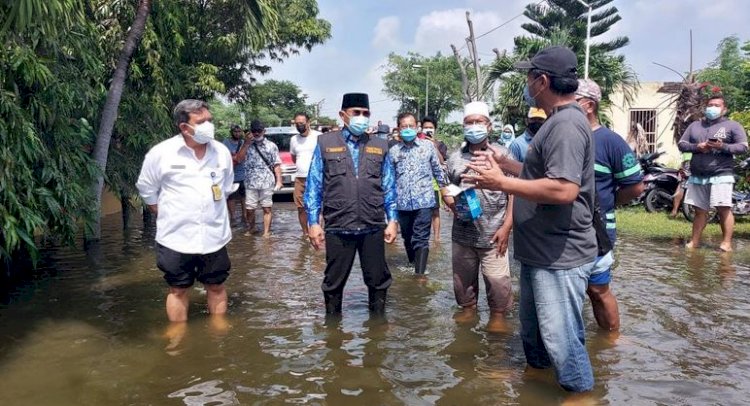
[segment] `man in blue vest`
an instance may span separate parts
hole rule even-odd
[[[327,315],[336,316],[341,314],[343,291],[354,261],[354,256],[358,253],[365,283],[368,288],[370,313],[377,316],[384,315],[387,290],[392,280],[385,258],[385,242],[391,243],[395,240],[397,232],[396,189],[394,170],[388,155],[388,144],[386,140],[367,134],[370,113],[368,95],[361,93],[344,94],[340,115],[345,127],[340,131],[333,131],[320,135],[313,157],[307,179],[304,201],[309,227],[309,239],[316,250],[325,247],[327,264],[322,285]],[[318,221],[321,211],[324,218],[325,232]]]

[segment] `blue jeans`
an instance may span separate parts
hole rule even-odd
[[[522,264],[520,279],[520,292],[519,313],[521,325],[521,335],[527,363],[534,368],[543,368],[554,367],[558,382],[566,391],[581,392],[592,390],[594,381],[592,369],[585,345],[584,325],[582,313],[582,308],[588,281],[595,262],[578,267],[564,270],[537,268]]]

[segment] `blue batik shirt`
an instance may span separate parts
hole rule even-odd
[[[601,211],[606,216],[606,225],[609,238],[614,243],[616,239],[616,227],[615,216],[616,194],[619,188],[636,184],[641,182],[643,178],[640,165],[633,152],[622,137],[605,127],[601,127],[592,132],[595,151],[595,183]]]
[[[416,139],[410,143],[401,142],[390,149],[389,153],[396,175],[397,203],[397,210],[409,211],[436,207],[433,184],[434,178],[440,187],[445,187],[447,183],[447,178],[440,164],[436,148],[431,141]]]
[[[323,161],[319,146],[316,146],[306,181],[306,186],[303,198],[303,202],[308,218],[308,225],[312,226],[319,223],[319,218],[322,207],[324,184]],[[381,183],[384,193],[384,206],[387,221],[393,221],[397,220],[396,185],[394,169],[388,152],[382,161]],[[341,132],[350,153],[353,162],[355,177],[358,173],[360,149],[359,137],[355,137],[345,128]],[[349,234],[366,234],[376,230],[365,230],[355,232],[345,232]]]

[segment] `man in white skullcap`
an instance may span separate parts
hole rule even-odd
[[[512,223],[512,197],[501,191],[482,190],[475,193],[481,208],[481,214],[476,220],[466,216],[465,209],[461,203],[462,198],[445,197],[446,204],[454,210],[454,218],[452,230],[452,260],[454,291],[457,303],[463,309],[454,317],[458,322],[470,321],[476,318],[479,285],[478,280],[480,269],[484,279],[488,304],[490,309],[490,317],[487,328],[491,332],[507,332],[506,316],[512,305],[511,283],[508,258],[506,254]],[[464,107],[464,129],[465,145],[451,155],[447,161],[449,181],[455,186],[468,187],[460,178],[476,152],[488,150],[503,156],[510,156],[509,150],[503,146],[489,144],[489,135],[492,129],[488,105],[482,102],[471,102]]]

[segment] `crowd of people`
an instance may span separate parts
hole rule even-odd
[[[480,273],[483,277],[490,314],[487,331],[508,333],[507,321],[513,302],[508,245],[512,238],[514,257],[521,265],[518,302],[521,338],[528,365],[533,368],[554,368],[558,383],[567,391],[584,392],[593,389],[594,377],[585,344],[583,305],[588,294],[598,326],[614,333],[620,328],[617,300],[610,287],[614,262],[612,251],[616,238],[616,207],[632,200],[644,190],[638,158],[622,137],[598,122],[602,92],[594,80],[577,78],[577,57],[568,48],[554,46],[544,49],[529,60],[515,65],[528,76],[524,96],[529,108],[523,133],[516,138],[512,125],[504,127],[498,143],[489,142],[493,127],[489,107],[482,101],[465,104],[463,114],[464,143],[452,153],[436,137],[437,123],[428,117],[418,122],[414,113],[401,113],[393,130],[381,124],[371,129],[369,97],[361,92],[344,94],[339,115],[344,127],[322,133],[311,130],[309,117],[302,112],[293,118],[298,133],[291,141],[291,153],[298,169],[294,193],[301,228],[316,250],[326,249],[326,264],[322,284],[326,316],[334,321],[343,313],[343,290],[358,255],[373,317],[385,315],[388,288],[394,282],[385,257],[385,244],[394,243],[400,230],[406,256],[419,280],[427,276],[430,233],[438,226],[440,201],[453,213],[452,240],[452,270],[458,323],[476,316]],[[253,122],[248,135],[236,126],[224,144],[215,140],[209,107],[202,101],[188,100],[178,103],[173,114],[180,133],[154,147],[146,156],[137,185],[145,204],[157,214],[156,261],[169,287],[166,305],[169,320],[182,323],[187,319],[188,291],[196,279],[206,286],[209,312],[222,315],[228,309],[224,283],[231,268],[226,246],[231,237],[229,213],[241,201],[249,223],[254,224],[254,209],[263,208],[264,235],[270,232],[272,192],[280,186],[278,147],[263,138],[263,123]],[[708,100],[705,118],[690,126],[678,146],[693,153],[687,200],[698,212],[690,248],[698,245],[707,208],[718,206],[726,236],[721,249],[731,249],[731,211],[727,211],[732,155],[748,150],[744,130],[726,117],[726,105],[719,94]]]

